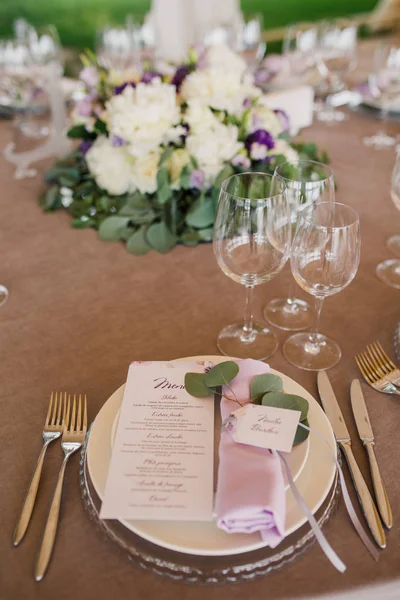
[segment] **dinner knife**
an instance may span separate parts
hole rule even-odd
[[[370,422],[368,413],[359,379],[352,380],[350,392],[352,408],[360,439],[367,451],[368,455],[371,473],[374,489],[379,511],[384,524],[389,530],[392,526],[393,522],[391,509],[389,501],[382,479],[374,451],[375,444],[373,431]]]
[[[384,530],[376,507],[353,454],[351,447],[351,438],[328,376],[325,371],[318,372],[317,381],[318,388],[323,407],[333,429],[338,444],[345,456],[359,500],[369,527],[376,543],[381,548],[386,548],[386,542]]]

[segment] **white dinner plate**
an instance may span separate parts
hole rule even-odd
[[[259,534],[229,534],[216,527],[215,521],[207,522],[149,521],[143,520],[139,521],[120,519],[121,523],[130,530],[145,539],[160,546],[176,551],[198,555],[217,556],[236,554],[256,550],[266,545]],[[306,390],[293,380],[272,368],[271,372],[282,377],[285,391],[305,397],[309,402],[309,411],[308,418],[311,428],[322,434],[329,444],[330,449],[320,437],[311,434],[308,439],[309,447],[308,456],[298,474],[296,485],[311,511],[315,513],[328,495],[334,480],[336,468],[333,458],[336,454],[336,441],[328,419],[320,406]],[[106,401],[93,423],[87,447],[88,468],[91,480],[98,496],[103,499],[109,465],[111,458],[111,440],[113,424],[122,403],[124,388],[124,384]],[[286,492],[286,537],[300,528],[307,520],[289,488]],[[181,360],[198,361],[211,361],[216,364],[228,359],[221,356],[187,357]],[[216,434],[215,447],[215,455],[220,442]],[[300,445],[293,454],[299,452]]]

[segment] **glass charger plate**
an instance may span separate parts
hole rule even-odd
[[[222,584],[250,580],[276,570],[293,561],[315,542],[315,538],[307,523],[284,540],[277,549],[265,548],[237,555],[210,557],[186,554],[166,549],[145,540],[129,530],[116,520],[100,520],[99,515],[101,503],[91,482],[87,466],[87,446],[90,430],[81,451],[80,470],[81,495],[86,510],[100,532],[126,555],[133,564],[160,575],[182,582],[202,584]],[[334,512],[340,492],[340,487],[337,476],[326,499],[315,515],[321,528]]]

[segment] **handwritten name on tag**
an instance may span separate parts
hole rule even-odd
[[[292,450],[294,439],[300,418],[302,412],[298,411],[266,406],[252,404],[248,404],[231,413],[226,427],[236,442],[273,450],[288,452]]]

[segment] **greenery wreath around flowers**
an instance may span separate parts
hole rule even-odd
[[[70,138],[80,141],[74,151],[56,162],[44,175],[49,186],[39,199],[43,209],[49,211],[64,208],[72,217],[71,226],[78,229],[95,228],[103,241],[124,241],[128,253],[143,255],[154,249],[161,253],[167,252],[178,243],[191,246],[211,241],[220,187],[224,179],[236,173],[254,171],[272,174],[278,164],[300,158],[328,163],[328,156],[314,144],[291,140],[289,119],[283,111],[269,108],[262,90],[254,83],[254,77],[247,75],[245,62],[225,46],[217,46],[207,49],[191,49],[186,63],[176,68],[166,64],[154,71],[150,66],[139,75],[133,71],[117,71],[102,67],[93,53],[84,54],[80,78],[85,86],[85,94],[75,105],[71,116],[73,124],[68,133]]]

